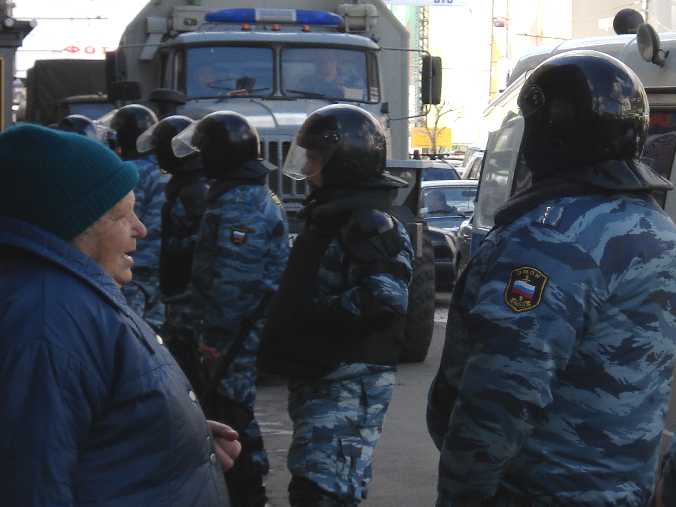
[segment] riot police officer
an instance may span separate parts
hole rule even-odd
[[[207,181],[201,170],[201,163],[198,152],[183,158],[178,158],[172,153],[171,140],[194,122],[186,116],[175,115],[164,118],[140,135],[137,141],[137,150],[139,154],[153,153],[161,170],[171,175],[165,187],[165,201],[161,216],[161,245],[159,263],[159,275],[160,289],[165,308],[164,340],[193,385],[198,388],[202,380],[200,372],[189,293],[193,253],[202,216],[206,207]]]
[[[385,414],[392,395],[395,369],[402,343],[413,255],[411,243],[403,225],[391,215],[392,202],[398,188],[406,183],[385,173],[386,140],[383,128],[370,113],[351,105],[330,105],[315,111],[303,123],[282,170],[290,177],[308,180],[313,189],[301,214],[305,221],[305,227],[296,240],[266,328],[261,360],[263,368],[291,377],[289,385],[289,413],[293,422],[294,432],[288,458],[288,467],[292,477],[289,487],[289,500],[293,507],[355,506],[365,498],[371,477],[373,451],[379,439]]]
[[[260,343],[260,334],[266,318],[270,296],[277,288],[288,257],[288,227],[285,214],[280,202],[267,187],[266,180],[271,166],[260,158],[260,142],[257,132],[242,115],[228,111],[220,111],[209,114],[180,133],[172,142],[176,156],[183,157],[199,151],[205,175],[210,179],[206,210],[203,217],[193,258],[192,282],[192,298],[201,351],[208,369],[209,380],[202,394],[202,403],[209,417],[226,422],[239,432],[242,452],[234,467],[226,477],[234,507],[257,507],[265,505],[266,497],[263,479],[269,468],[260,430],[254,416],[257,359]]]
[[[122,288],[130,306],[154,328],[156,332],[160,332],[164,321],[164,308],[161,298],[159,284],[159,268],[161,233],[161,213],[165,200],[164,188],[168,180],[167,176],[161,173],[153,154],[140,154],[137,149],[137,139],[144,132],[157,123],[157,118],[154,112],[145,106],[137,104],[130,104],[118,109],[111,118],[110,128],[114,134],[116,150],[123,160],[132,160],[139,170],[139,184],[134,188],[135,200],[134,211],[149,231],[146,238],[138,243],[134,256],[133,281]]]
[[[77,114],[72,114],[65,117],[57,124],[56,128],[60,130],[76,133],[101,142],[95,123],[86,116]]]
[[[518,109],[507,127],[524,126],[515,181],[532,181],[496,213],[496,227],[489,233],[459,279],[452,300],[442,361],[429,393],[428,428],[440,452],[438,506],[618,505],[632,507],[646,505],[654,481],[659,442],[670,389],[676,325],[672,314],[676,297],[676,227],[652,197],[651,191],[672,189],[671,184],[638,160],[647,135],[649,109],[645,90],[634,72],[614,58],[591,50],[558,54],[542,63],[527,77],[518,96]]]

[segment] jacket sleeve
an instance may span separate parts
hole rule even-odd
[[[442,364],[449,363],[447,375],[442,371],[435,381],[448,384],[444,387],[456,397],[441,444],[439,471],[439,505],[450,505],[461,498],[488,498],[495,494],[504,468],[519,451],[532,430],[534,422],[552,401],[551,385],[558,372],[565,368],[578,340],[608,292],[598,267],[589,256],[574,244],[566,244],[553,237],[541,238],[534,245],[532,229],[512,232],[508,241],[498,245],[481,268],[482,274],[468,273],[469,283],[475,283],[471,301],[464,301],[464,307],[468,334],[471,338],[471,351],[464,355],[464,369],[461,376],[456,375],[452,359],[442,357]],[[518,290],[533,290],[529,297],[533,304],[526,308],[518,306]],[[523,268],[535,270],[541,274],[521,285],[515,282],[522,279]]]
[[[360,245],[345,245],[345,258],[348,268],[348,288],[340,294],[319,295],[316,302],[318,319],[334,323],[338,326],[365,325],[373,321],[381,321],[393,315],[405,316],[408,306],[408,288],[412,274],[413,252],[409,237],[401,225],[395,224],[399,252],[388,252],[387,248],[377,248],[375,254],[361,255]],[[364,241],[370,245],[379,243],[379,237],[372,237]]]
[[[0,352],[0,471],[0,495],[3,505],[10,507],[50,506],[61,507],[74,505],[73,480],[81,440],[86,436],[92,422],[92,410],[85,394],[85,377],[79,363],[65,353],[44,341],[32,339]]]
[[[208,209],[203,219],[194,257],[192,281],[194,311],[203,318],[201,323],[202,345],[210,349],[212,354],[221,354],[231,346],[240,334],[244,320],[256,310],[266,290],[264,277],[266,258],[268,251],[268,235],[265,223],[260,213],[253,213],[246,207],[235,209]]]

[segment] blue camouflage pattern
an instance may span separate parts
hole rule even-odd
[[[361,363],[340,363],[335,370],[316,380],[294,380],[289,383],[289,414],[293,424],[293,436],[286,464],[292,476],[306,478],[323,490],[338,496],[345,501],[358,502],[366,498],[368,486],[372,477],[373,454],[381,434],[384,418],[392,396],[395,377],[395,367],[391,366]],[[405,245],[392,261],[402,267],[398,276],[388,273],[379,273],[363,276],[361,267],[347,257],[345,249],[339,240],[332,241],[322,259],[319,270],[316,301],[319,306],[334,307],[338,305],[358,319],[362,313],[362,300],[365,291],[370,294],[369,300],[392,312],[404,315],[408,307],[408,287],[412,273],[413,251],[410,239],[403,225],[394,219],[399,234]]]
[[[490,498],[500,489],[526,496],[533,505],[598,506],[645,506],[654,483],[659,443],[670,392],[676,332],[676,227],[650,196],[632,195],[568,197],[545,202],[508,225],[492,230],[461,276],[452,299],[441,365],[431,387],[428,408],[428,427],[440,454],[437,506],[451,506],[460,498]],[[516,269],[526,266],[544,273],[549,280],[535,285],[541,301],[525,311],[513,309],[508,303],[515,290],[507,284]],[[500,499],[496,505],[513,505]]]
[[[161,298],[159,278],[159,263],[161,243],[161,214],[165,199],[164,188],[170,177],[161,172],[154,156],[147,156],[133,160],[139,170],[139,181],[134,190],[135,198],[134,211],[147,230],[147,237],[137,240],[137,249],[132,255],[134,261],[133,272],[133,281],[123,286],[122,290],[131,308],[158,332],[161,332],[165,317],[165,310]]]
[[[164,245],[161,241],[161,247],[172,253],[194,252],[205,207],[207,185],[205,180],[199,179],[195,181],[190,181],[187,186],[183,186],[182,189],[192,190],[192,197],[196,202],[186,208],[181,197],[183,193],[179,190],[171,208],[163,219],[162,226]],[[162,297],[165,307],[165,328],[175,335],[180,339],[194,336],[193,330],[196,318],[193,314],[193,308],[190,295],[190,283],[184,291],[175,295]],[[169,205],[171,201],[167,201],[165,205]]]
[[[256,392],[256,364],[262,330],[265,320],[267,296],[276,291],[287,263],[289,250],[288,227],[285,213],[279,201],[265,185],[242,185],[230,189],[208,202],[208,207],[203,217],[193,259],[192,290],[193,313],[197,318],[199,345],[208,367],[212,368],[216,360],[236,345],[243,331],[244,336],[240,346],[229,365],[220,385],[221,394],[247,408],[253,414]],[[243,441],[255,442],[262,439],[257,421],[253,418],[246,428],[238,430]],[[252,460],[262,475],[268,472],[268,460],[263,448],[252,453]]]

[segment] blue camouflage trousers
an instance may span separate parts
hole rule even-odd
[[[331,373],[319,379],[310,381],[291,381],[289,385],[289,413],[293,423],[293,437],[288,457],[288,468],[292,476],[308,479],[320,488],[345,500],[358,502],[366,498],[367,488],[372,476],[373,453],[382,432],[383,421],[392,396],[395,377],[394,368],[389,366],[370,365],[362,363],[342,364]]]
[[[260,338],[262,330],[263,322],[259,321],[248,333],[236,355],[228,366],[220,384],[220,394],[224,397],[234,401],[249,411],[253,415],[256,398],[257,358],[260,347]],[[240,439],[247,451],[245,459],[250,460],[252,466],[260,476],[265,475],[269,472],[269,464],[267,455],[263,447],[261,430],[256,420],[253,416],[245,428],[236,428],[240,435]]]

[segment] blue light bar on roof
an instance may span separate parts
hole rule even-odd
[[[262,8],[258,9],[250,8],[233,8],[231,9],[224,9],[207,13],[204,19],[208,22],[219,23],[248,23],[252,24],[259,23],[298,24],[309,25],[338,26],[342,24],[343,20],[341,16],[327,11],[289,9],[270,9]]]

